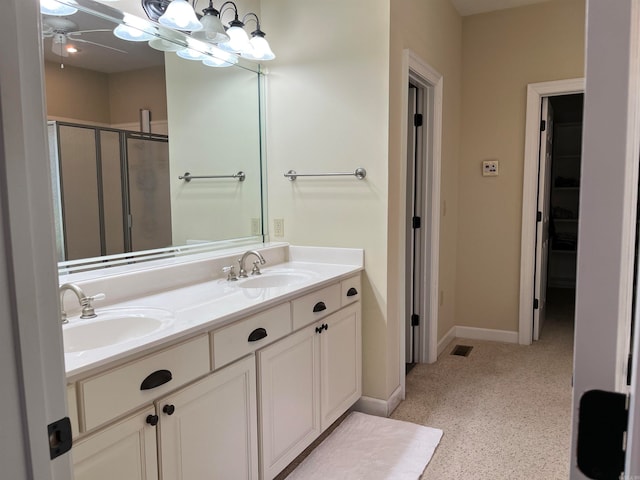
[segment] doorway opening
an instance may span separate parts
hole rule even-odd
[[[546,319],[564,323],[564,328],[572,330],[574,313],[578,236],[580,179],[583,109],[584,93],[543,97],[541,106],[539,170],[538,181],[538,206],[536,236],[536,257],[534,278],[533,341],[540,339]]]
[[[434,87],[416,75],[410,74],[409,78],[407,130],[407,163],[406,236],[406,274],[405,365],[405,372],[409,372],[416,364],[428,361],[430,315],[432,311],[430,288],[433,280],[432,261],[432,243],[433,207],[432,195],[434,172],[433,159]]]

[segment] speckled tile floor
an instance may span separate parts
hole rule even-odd
[[[573,299],[571,290],[550,291],[548,316],[539,341],[530,346],[471,340],[457,339],[448,346],[435,364],[417,366],[406,376],[407,399],[399,405],[391,417],[441,429],[444,436],[421,480],[562,480],[568,478],[571,419],[571,389],[573,334]],[[471,345],[473,349],[468,357],[449,355],[455,344]]]

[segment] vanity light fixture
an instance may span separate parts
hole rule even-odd
[[[250,60],[265,61],[274,59],[275,55],[269,45],[261,28],[258,16],[254,13],[247,13],[241,21],[236,3],[230,0],[225,1],[218,10],[213,5],[213,0],[209,0],[209,6],[202,10],[203,14],[196,26],[197,19],[193,6],[198,0],[191,0],[191,4],[186,0],[141,0],[142,6],[149,19],[174,29],[191,32],[192,38],[211,44],[224,51]],[[189,48],[177,48],[167,41],[156,39],[152,39],[149,45],[156,49],[166,51],[179,51],[182,58],[193,59],[201,59],[193,52],[188,52]],[[225,28],[222,22],[223,15],[229,11],[233,11],[234,17]],[[256,29],[251,33],[251,39],[244,28],[248,21],[255,21]],[[210,66],[227,66],[231,57],[226,57],[222,65],[217,65],[218,61],[214,59],[206,63]],[[233,63],[238,63],[236,58]]]
[[[203,64],[210,67],[228,67],[234,65],[238,63],[238,57],[230,53],[224,51],[216,47],[212,47],[211,52],[215,56],[211,57],[208,57],[202,61]]]
[[[183,47],[177,44],[161,38],[154,38],[148,42],[149,46],[157,50],[167,52],[176,52],[183,49]]]
[[[203,26],[198,19],[192,6],[185,0],[172,0],[166,8],[165,12],[158,18],[158,22],[165,26],[179,30],[188,31],[196,31],[201,30]]]
[[[229,38],[229,40],[218,45],[223,50],[233,53],[238,53],[249,51],[250,47],[250,40],[244,28],[244,23],[240,21],[236,4],[232,1],[225,1],[220,8],[220,16],[222,17],[226,11],[233,9],[235,17],[232,21],[230,21],[226,32]]]
[[[40,9],[41,13],[45,15],[58,16],[66,16],[75,14],[79,10],[71,5],[69,5],[53,0],[40,0]],[[74,0],[67,0],[67,3],[71,4],[75,4]]]
[[[201,24],[203,25],[203,29],[193,33],[192,36],[198,39],[211,42],[215,44],[226,42],[230,40],[229,36],[226,32],[220,18],[220,12],[213,7],[212,0],[209,1],[209,6],[203,10],[203,15],[200,19]]]
[[[265,38],[265,34],[261,29],[259,19],[255,13],[249,13],[244,16],[243,21],[246,23],[252,20],[256,22],[256,30],[251,33],[250,50],[241,52],[242,57],[254,60],[272,60],[276,57],[269,45],[269,44]],[[253,17],[247,20],[248,17]]]
[[[153,35],[145,31],[146,26],[145,22],[141,22],[137,17],[124,13],[123,23],[118,25],[113,32],[115,36],[123,40],[136,42],[149,41],[155,38]]]

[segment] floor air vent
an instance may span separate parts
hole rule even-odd
[[[451,354],[452,355],[462,356],[467,357],[470,353],[473,347],[471,346],[460,345],[456,345],[452,351]]]

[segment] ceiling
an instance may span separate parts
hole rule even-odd
[[[505,9],[524,6],[526,5],[546,2],[552,0],[451,0],[454,5],[460,14],[460,15],[465,16]]]
[[[63,19],[74,23],[76,25],[70,31],[99,30],[105,30],[83,33],[77,36],[71,35],[67,42],[77,47],[79,52],[62,58],[52,52],[52,38],[47,36],[43,39],[45,60],[95,71],[106,73],[114,73],[145,68],[164,64],[164,53],[151,48],[144,42],[130,42],[119,39],[112,34],[115,24],[108,21],[86,13],[80,11]],[[44,30],[52,18],[54,22],[62,17],[51,17],[43,16],[43,26]],[[106,46],[122,50],[127,53],[119,52],[102,47]],[[77,39],[104,45],[100,46],[90,43],[74,41]]]

